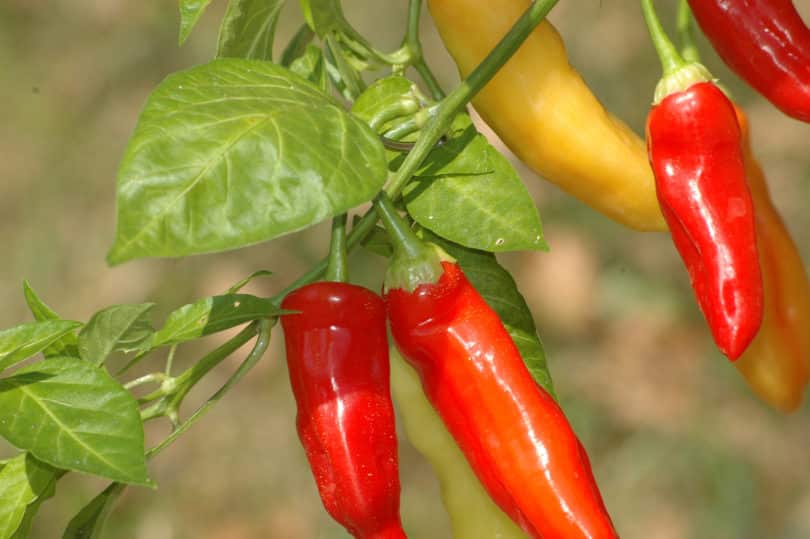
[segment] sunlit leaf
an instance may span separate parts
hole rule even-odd
[[[314,85],[278,65],[268,62],[225,58],[169,76],[151,95],[126,151],[118,176],[116,240],[107,260],[113,264],[144,256],[178,256],[231,249],[268,240],[312,225],[372,199],[385,181],[386,166],[383,148],[373,131]]]
[[[26,280],[23,284],[23,290],[25,299],[36,321],[57,320],[63,319],[46,304],[40,298]],[[78,357],[77,337],[74,332],[68,332],[45,348],[42,352],[45,357],[69,356],[74,357]]]
[[[180,26],[178,43],[182,45],[186,40],[209,4],[212,0],[179,0],[180,22]]]
[[[0,332],[0,371],[28,358],[45,349],[52,343],[81,325],[79,322],[60,320],[46,320],[46,321],[23,324]]]
[[[173,311],[168,317],[164,325],[154,336],[152,346],[163,346],[181,343],[224,330],[258,319],[277,316],[285,312],[273,304],[270,299],[262,298],[247,294],[227,294],[227,295],[207,297]]]
[[[57,467],[101,476],[123,482],[144,485],[151,485],[146,473],[144,451],[144,434],[137,403],[131,395],[104,370],[81,359],[62,357],[39,362],[19,370],[12,376],[0,380],[0,434],[16,447],[29,451],[40,460]]]
[[[22,524],[28,506],[36,500],[46,489],[53,480],[57,470],[38,460],[28,453],[22,453],[8,461],[0,470],[0,538],[5,539],[12,537]]]
[[[94,314],[80,332],[78,342],[80,357],[97,365],[102,365],[110,353],[116,350],[127,352],[138,350],[150,338],[154,331],[150,322],[149,313],[155,305],[151,303],[128,305],[117,305],[106,308]]]
[[[230,0],[223,20],[220,27],[217,51],[217,57],[227,57],[244,58],[260,60],[272,60],[274,34],[280,11],[285,4],[285,0]]]

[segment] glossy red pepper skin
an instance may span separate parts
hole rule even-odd
[[[320,282],[302,287],[286,296],[281,308],[301,312],[282,316],[290,380],[298,408],[297,431],[304,447],[324,505],[330,515],[355,537],[363,539],[393,539],[406,537],[401,525],[399,511],[400,486],[394,412],[390,395],[388,344],[385,322],[385,305],[378,295],[364,288],[346,283]]]
[[[388,290],[386,300],[391,330],[398,349],[419,373],[425,392],[493,500],[531,537],[547,539],[604,539],[617,537],[593,477],[587,456],[562,411],[551,396],[534,382],[510,336],[499,318],[473,287],[456,264],[442,261],[444,272],[436,284],[421,284],[412,293],[398,288]]]
[[[747,184],[741,148],[741,135],[732,104],[717,86],[709,82],[699,82],[666,97],[650,111],[647,123],[648,152],[656,181],[657,195],[677,249],[686,266],[700,307],[709,324],[715,341],[722,352],[732,361],[740,356],[757,333],[763,317],[763,289],[757,249],[753,204]]]
[[[810,122],[810,31],[790,0],[688,0],[693,12],[701,28],[725,63],[750,85],[785,113],[802,121]]]

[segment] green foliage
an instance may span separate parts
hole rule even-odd
[[[285,312],[275,305],[271,300],[246,294],[228,294],[220,296],[207,297],[179,308],[169,315],[164,325],[153,337],[152,347],[172,345],[196,339],[206,335],[226,330],[253,320],[277,316]]]
[[[402,194],[409,214],[422,226],[447,239],[470,248],[494,252],[521,250],[544,250],[548,248],[543,238],[541,221],[534,202],[511,164],[476,131],[468,116],[461,114],[454,121],[447,135],[447,142],[433,149]],[[411,81],[398,75],[376,81],[355,102],[353,112],[383,132],[407,121],[418,122],[420,113],[407,114],[408,104],[422,100]],[[401,164],[402,155],[389,153],[394,169]],[[405,116],[395,116],[398,111],[406,112]]]
[[[111,352],[118,350],[128,352],[140,350],[151,338],[154,332],[149,319],[149,313],[155,304],[147,303],[145,304],[112,306],[95,313],[81,331],[78,338],[78,346],[80,357],[85,360],[99,366],[103,364]]]
[[[39,362],[15,372],[13,376],[0,379],[0,434],[17,447],[28,451],[40,460],[59,468],[89,473],[128,483],[150,485],[146,472],[144,456],[144,435],[137,404],[134,398],[105,371],[85,361],[76,358],[62,357]]]
[[[10,538],[23,522],[28,508],[45,492],[54,479],[57,470],[41,462],[28,453],[23,452],[7,462],[0,470],[0,537]]]
[[[28,358],[47,348],[66,334],[82,325],[78,322],[59,320],[46,320],[46,321],[23,324],[0,332],[0,371]]]
[[[107,259],[112,265],[143,256],[178,256],[231,249],[271,239],[310,226],[371,199],[385,182],[385,161],[381,144],[368,128],[315,86],[273,63],[235,59],[221,59],[168,77],[151,95],[128,146],[119,171],[117,195],[118,216],[116,241]]]
[[[187,39],[211,1],[212,0],[179,0],[180,22],[180,27],[178,40],[178,44],[182,45]]]
[[[220,28],[217,50],[217,57],[229,57],[262,60],[272,60],[275,29],[281,9],[285,6],[285,0],[230,0]]]

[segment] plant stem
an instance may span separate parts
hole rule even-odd
[[[666,34],[654,9],[653,0],[641,0],[642,11],[652,40],[661,63],[664,75],[672,73],[685,66],[686,63]]]
[[[347,218],[347,214],[345,213],[333,218],[332,227],[330,249],[325,279],[329,281],[340,282],[347,282],[348,278],[347,252],[346,245],[346,233],[345,229]]]
[[[518,49],[533,30],[559,0],[536,0],[527,9],[507,34],[481,63],[458,87],[439,103],[435,115],[425,126],[411,151],[383,191],[392,199],[396,199],[406,184],[448,128],[456,115],[483,87]],[[347,248],[350,253],[373,229],[378,217],[376,211],[372,209],[365,213],[347,236]],[[274,305],[279,305],[287,293],[303,285],[320,278],[328,265],[325,258],[271,299]]]
[[[188,393],[204,376],[225,359],[255,336],[260,322],[254,321],[235,336],[207,354],[199,361],[189,368],[176,378],[177,390],[170,399],[169,408],[178,408],[184,398]]]
[[[258,335],[253,349],[236,371],[219,390],[215,393],[186,420],[181,424],[165,439],[159,444],[146,452],[147,459],[156,455],[170,445],[206,413],[237,383],[252,369],[265,352],[269,344],[271,335],[270,331],[271,325],[269,319],[263,319],[249,326]]]
[[[390,236],[395,250],[401,252],[404,256],[414,257],[419,255],[424,248],[423,243],[415,234],[408,225],[397,212],[390,198],[384,192],[379,194],[375,202],[375,206],[378,214]]]
[[[680,54],[686,62],[700,63],[700,55],[694,39],[694,29],[692,13],[687,0],[680,0],[677,19],[677,28],[680,44]]]
[[[443,99],[445,95],[437,80],[425,61],[420,36],[420,20],[421,16],[422,0],[409,0],[407,32],[403,44],[411,53],[411,64],[416,70],[428,88],[433,99],[437,101]]]

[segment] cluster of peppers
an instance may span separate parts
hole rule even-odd
[[[669,231],[689,274],[697,300],[719,349],[737,366],[755,392],[768,403],[786,412],[797,408],[810,376],[810,338],[801,327],[810,323],[807,298],[810,288],[799,253],[770,199],[761,171],[751,153],[742,114],[698,61],[694,45],[687,41],[683,59],[664,34],[649,1],[641,3],[665,71],[647,120],[646,143],[618,119],[607,112],[568,61],[560,34],[545,20],[473,101],[475,108],[512,151],[534,171],[617,222],[641,231]],[[810,109],[810,31],[789,0],[733,2],[714,0],[681,0],[681,24],[691,24],[690,9],[715,48],[734,71],[788,115],[807,122]],[[529,0],[487,3],[476,0],[428,0],[429,8],[443,41],[463,76],[469,75],[529,5]]]
[[[365,288],[343,282],[314,282],[287,295],[281,307],[294,313],[282,316],[290,378],[298,408],[297,428],[326,510],[356,538],[405,538],[400,518],[397,445],[389,379],[390,369],[386,319],[398,350],[418,374],[425,394],[491,499],[524,533],[536,538],[618,538],[594,480],[587,454],[554,398],[534,380],[500,318],[470,283],[457,263],[440,249],[419,239],[383,194],[377,201],[377,210],[394,243],[394,255],[386,275],[384,299]]]
[[[346,282],[342,227],[336,225],[327,280],[302,287],[288,295],[281,306],[292,313],[282,316],[290,378],[298,409],[297,428],[326,510],[356,538],[405,538],[400,516],[397,441],[390,383],[391,370],[409,437],[438,470],[446,505],[465,507],[465,518],[452,520],[457,536],[599,539],[618,537],[595,482],[587,455],[554,398],[534,381],[504,325],[450,257],[434,245],[421,242],[383,194],[374,203],[395,247],[382,296]],[[754,389],[766,402],[787,411],[797,408],[810,371],[810,285],[797,249],[770,199],[761,169],[750,151],[746,116],[718,87],[689,44],[681,55],[666,37],[649,0],[642,0],[643,11],[664,69],[647,122],[646,145],[627,126],[607,112],[568,63],[560,36],[548,21],[542,23],[474,101],[475,107],[512,150],[537,172],[622,224],[642,231],[668,230],[689,274],[698,301],[720,350],[733,360]],[[782,110],[799,119],[810,121],[810,33],[788,0],[753,0],[742,6],[719,0],[688,0],[698,21],[726,63]],[[463,76],[471,71],[506,33],[530,1],[482,2],[478,0],[429,0],[430,11]],[[681,23],[688,38],[689,8],[682,0]],[[386,320],[396,346],[389,354]]]

